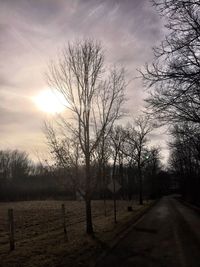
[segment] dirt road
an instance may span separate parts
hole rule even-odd
[[[128,267],[130,266],[141,267],[200,267],[200,215],[196,213],[196,212],[185,206],[172,197],[164,197],[135,225],[131,231],[102,261],[97,264],[97,267]]]

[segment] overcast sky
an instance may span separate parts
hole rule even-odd
[[[141,67],[147,62],[151,62],[153,55],[152,49],[163,37],[163,26],[160,18],[148,0],[51,0],[0,0],[0,113],[0,149],[11,148],[16,148],[27,151],[33,158],[36,150],[41,154],[45,151],[44,136],[41,129],[43,121],[48,115],[40,110],[33,101],[33,97],[38,95],[43,90],[47,88],[44,76],[49,60],[55,57],[60,49],[69,41],[86,38],[94,38],[101,41],[106,53],[105,57],[109,63],[120,64],[126,68],[128,79],[132,79],[127,91],[128,105],[133,117],[142,109],[145,92],[140,80],[134,80],[133,78],[138,75],[136,69]],[[163,147],[163,154],[166,154],[166,146],[163,134],[152,134],[153,143]]]

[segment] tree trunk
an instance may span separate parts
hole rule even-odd
[[[103,162],[102,179],[103,177],[103,194],[104,208],[104,212],[105,218],[107,216],[106,201],[106,184],[105,169],[105,162]]]
[[[116,201],[116,192],[115,188],[116,190],[115,177],[116,162],[117,158],[117,152],[114,159],[113,168],[112,176],[113,186],[113,190],[114,188],[113,192],[113,196],[114,210],[114,223],[117,223],[117,216]]]
[[[89,235],[93,234],[93,229],[92,220],[91,205],[91,200],[89,197],[87,200],[87,197],[85,201],[86,207],[86,230],[87,234],[91,234]]]
[[[92,214],[91,209],[91,182],[90,165],[90,161],[89,152],[87,156],[86,154],[86,170],[85,168],[86,174],[86,195],[85,199],[86,209],[86,230],[87,234],[93,234]]]
[[[139,204],[142,205],[143,205],[143,189],[142,176],[141,167],[139,164],[138,168],[139,182]]]

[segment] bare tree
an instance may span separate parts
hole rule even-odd
[[[182,195],[185,199],[200,203],[199,193],[200,183],[199,179],[200,171],[200,128],[198,124],[196,125],[189,123],[185,123],[183,124],[175,125],[171,132],[173,139],[169,144],[170,149],[170,153],[169,164],[175,176],[178,178]]]
[[[147,65],[146,69],[143,73],[143,77],[146,84],[151,88],[150,95],[147,101],[152,109],[155,116],[160,119],[161,122],[189,122],[200,123],[200,59],[199,55],[200,39],[200,19],[199,15],[200,9],[200,5],[199,1],[192,0],[188,1],[182,0],[155,0],[153,2],[160,15],[166,20],[167,36],[160,45],[154,49],[155,58],[152,65]]]
[[[155,198],[159,196],[161,196],[163,190],[162,186],[164,185],[164,181],[161,181],[160,177],[160,173],[162,169],[161,158],[160,151],[159,147],[152,147],[146,149],[146,153],[144,153],[143,160],[143,167],[145,191],[148,193],[151,198]]]
[[[66,118],[60,116],[60,126],[63,132],[70,131],[78,139],[80,148],[84,156],[85,174],[85,192],[86,214],[87,226],[86,230],[89,234],[93,233],[91,208],[92,186],[92,181],[91,166],[95,150],[99,143],[104,133],[109,129],[120,114],[120,109],[124,99],[124,89],[125,85],[124,78],[124,71],[122,70],[113,69],[109,74],[105,73],[104,66],[104,57],[101,45],[98,43],[91,40],[86,40],[86,41],[70,44],[63,51],[57,62],[53,62],[50,64],[49,71],[47,76],[49,85],[55,90],[58,90],[65,98],[68,104],[67,108],[71,111],[74,121],[70,123]],[[103,75],[107,76],[107,79],[103,79]],[[104,98],[103,102],[99,99]]]
[[[104,215],[107,216],[106,201],[106,192],[107,188],[106,186],[108,183],[108,179],[105,178],[108,177],[106,170],[106,166],[107,168],[109,165],[109,160],[111,156],[111,149],[110,144],[109,135],[107,135],[103,134],[101,139],[95,151],[95,156],[98,166],[97,165],[98,171],[98,177],[99,181],[98,181],[100,186],[100,190],[103,195],[104,207]]]
[[[159,14],[163,16],[166,22],[167,35],[160,45],[153,50],[155,55],[153,64],[146,66],[143,76],[145,82],[149,88],[150,94],[147,101],[155,117],[159,119],[161,123],[170,123],[172,127],[171,133],[173,140],[170,145],[170,164],[175,174],[180,178],[183,195],[189,195],[190,198],[195,198],[199,200],[198,195],[199,181],[197,178],[199,175],[199,136],[200,114],[200,20],[200,2],[195,0],[154,0],[153,3]]]
[[[74,192],[79,193],[80,196],[83,197],[83,193],[82,195],[84,185],[83,184],[83,180],[82,182],[79,178],[80,174],[80,169],[83,164],[83,154],[80,148],[80,146],[77,137],[72,134],[70,135],[64,134],[64,133],[60,136],[59,132],[56,131],[56,130],[51,123],[49,123],[45,122],[44,127],[44,132],[46,136],[47,140],[47,143],[50,148],[50,151],[52,155],[57,167],[61,167],[65,172],[66,176],[70,178],[68,182],[68,187],[69,185],[69,181],[71,182],[71,186],[74,191]]]
[[[149,116],[140,116],[135,120],[134,125],[129,127],[128,142],[135,148],[134,152],[135,153],[131,152],[134,159],[137,165],[139,182],[139,202],[142,206],[143,202],[143,192],[142,173],[142,169],[144,165],[144,163],[146,159],[145,155],[146,153],[146,148],[145,146],[147,142],[147,135],[153,130],[152,125]]]
[[[123,146],[125,141],[126,135],[125,137],[125,132],[122,126],[116,126],[115,128],[114,126],[110,134],[110,135],[112,150],[112,158],[113,162],[112,171],[113,192],[114,208],[114,220],[115,224],[117,222],[116,215],[116,174],[117,160],[119,165],[122,156]]]
[[[107,126],[102,132],[101,137],[99,141],[96,149],[99,167],[99,171],[101,179],[103,186],[104,210],[106,216],[106,201],[105,196],[106,186],[106,182],[105,175],[106,177],[105,168],[107,163],[110,156],[111,150],[109,149],[110,139],[110,134],[112,130],[115,120],[118,119],[124,115],[124,111],[120,108],[124,101],[124,96],[122,95],[117,99],[116,99],[113,107],[113,111],[111,112],[109,121],[107,115],[109,112],[111,106],[109,105],[111,104],[110,100],[113,99],[113,92],[114,92],[113,88],[121,88],[125,87],[124,78],[124,72],[123,68],[119,73],[116,68],[112,69],[109,77],[107,81],[105,81],[98,94],[96,99],[96,103],[98,115],[100,119],[98,125],[95,121],[95,128],[96,138],[98,138],[99,130],[99,126],[103,128],[103,125],[107,124]]]
[[[28,155],[26,152],[17,150],[1,150],[0,153],[0,168],[4,178],[17,181],[21,180],[29,175],[30,169],[32,162],[29,160]]]

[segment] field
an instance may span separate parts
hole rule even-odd
[[[95,235],[100,242],[87,237],[85,233],[85,206],[83,201],[49,201],[35,201],[0,203],[0,266],[64,266],[69,263],[69,266],[84,266],[88,260],[89,254],[92,259],[92,253],[98,251],[103,242],[113,238],[117,233],[120,227],[121,223],[127,220],[142,207],[132,203],[134,213],[127,212],[127,207],[129,203],[126,201],[117,201],[117,218],[120,224],[116,225],[113,222],[113,201],[106,201],[106,207],[107,215],[105,218],[104,209],[104,205],[103,201],[92,201],[92,211]],[[15,236],[15,251],[9,252],[8,226],[8,217],[7,213],[9,208],[13,208],[14,214]],[[61,207],[64,202],[66,213],[67,238],[64,234],[63,227],[63,219]]]

